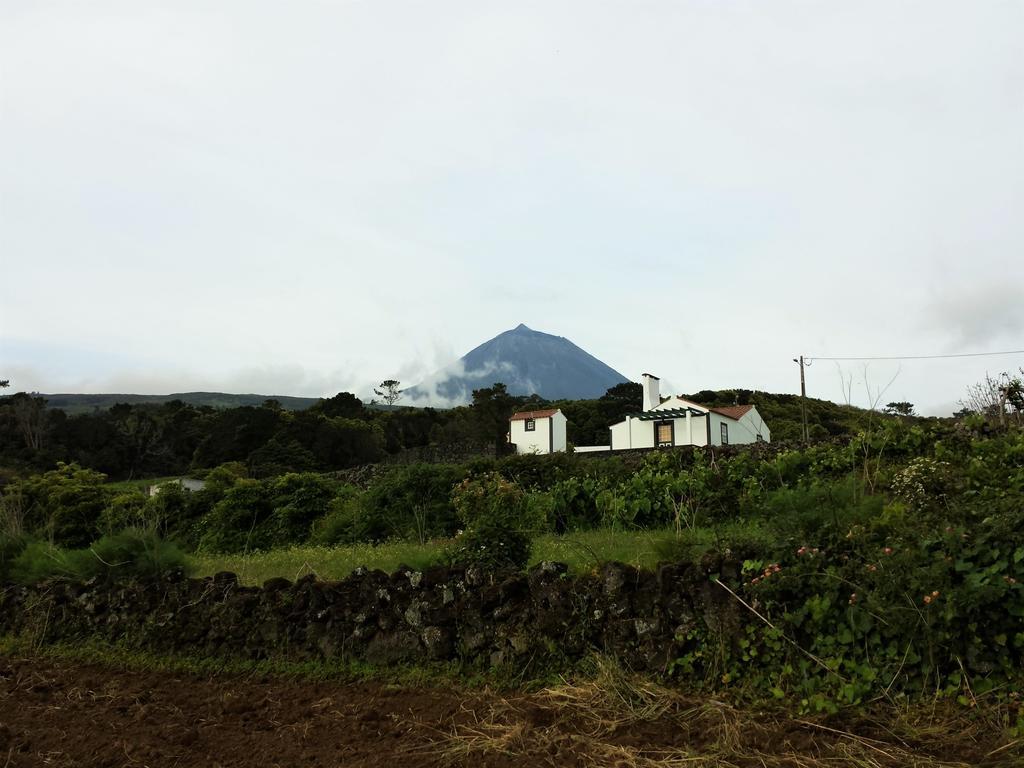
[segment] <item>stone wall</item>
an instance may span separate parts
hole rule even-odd
[[[403,568],[393,574],[361,569],[339,582],[273,579],[258,587],[241,586],[231,572],[194,580],[175,572],[158,581],[121,583],[49,581],[33,587],[9,585],[0,588],[0,633],[26,635],[41,643],[94,637],[155,651],[284,659],[345,658],[380,664],[458,659],[493,665],[548,658],[571,661],[596,650],[613,654],[635,669],[662,670],[682,652],[686,634],[700,622],[722,637],[734,637],[744,610],[728,592],[708,578],[714,572],[734,589],[739,580],[740,562],[715,556],[697,564],[661,565],[654,573],[611,562],[589,576],[572,577],[561,563],[542,563],[529,571],[488,574],[476,569],[436,567],[421,572]]]

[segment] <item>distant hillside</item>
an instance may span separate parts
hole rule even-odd
[[[511,395],[538,395],[548,400],[598,398],[611,387],[629,381],[626,377],[565,338],[533,330],[522,324],[476,347],[454,363],[405,393],[407,404],[459,405],[471,402],[472,390],[490,386],[496,382],[503,382]]]
[[[48,407],[63,410],[70,414],[88,413],[97,410],[105,410],[118,403],[141,404],[160,404],[176,400],[195,406],[208,406],[220,409],[244,406],[257,406],[269,399],[277,400],[285,410],[306,410],[320,399],[274,395],[246,394],[234,394],[210,392],[191,392],[164,395],[114,394],[41,394],[47,401]]]

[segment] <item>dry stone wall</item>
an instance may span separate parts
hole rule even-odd
[[[713,574],[734,588],[740,578],[740,562],[714,555],[699,564],[665,564],[650,572],[611,562],[589,575],[572,577],[562,563],[541,563],[527,572],[486,573],[476,569],[438,567],[420,571],[403,568],[392,574],[361,568],[342,581],[324,582],[308,576],[295,582],[274,578],[260,587],[241,586],[232,572],[196,580],[174,572],[157,581],[120,583],[48,581],[32,587],[9,585],[0,588],[0,633],[32,636],[39,643],[97,638],[154,651],[283,659],[340,658],[383,664],[459,659],[488,665],[517,664],[530,659],[577,659],[595,650],[613,654],[635,669],[662,670],[683,651],[684,639],[698,626],[727,638],[736,636],[743,607],[709,576]]]

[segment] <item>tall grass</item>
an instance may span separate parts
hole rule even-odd
[[[293,580],[311,573],[324,580],[338,580],[347,576],[359,566],[393,572],[401,564],[420,569],[441,561],[451,540],[435,540],[423,544],[401,541],[376,545],[362,544],[332,547],[305,545],[245,554],[198,553],[190,557],[198,576],[211,575],[219,571],[233,571],[245,584],[259,584],[270,578],[281,577]],[[547,560],[566,562],[575,573],[591,571],[600,563],[613,560],[627,563],[637,567],[653,567],[661,558],[664,540],[672,535],[669,531],[643,531],[627,532],[604,529],[558,536],[550,533],[534,540],[529,564]]]

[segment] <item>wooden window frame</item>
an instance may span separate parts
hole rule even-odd
[[[674,420],[654,421],[654,447],[658,448],[663,447],[670,447],[675,445],[675,424]],[[659,431],[662,426],[668,426],[670,430],[670,439],[668,442],[659,440]]]
[[[729,445],[728,424],[725,422],[720,422],[720,437],[722,445]]]
[[[536,430],[536,423],[535,419],[530,418],[524,420],[525,424],[524,429],[528,432]]]

